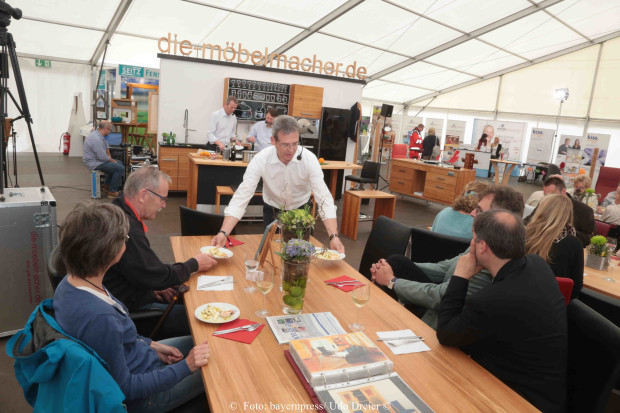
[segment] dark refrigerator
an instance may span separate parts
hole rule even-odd
[[[348,134],[350,115],[350,110],[346,109],[323,107],[320,125],[319,158],[324,158],[327,163],[331,160],[338,161],[345,161],[347,148]],[[331,172],[325,174],[325,179],[327,183],[329,179],[329,173],[338,173],[338,178],[336,194],[336,199],[340,199],[342,191],[343,179],[344,170],[331,170]]]

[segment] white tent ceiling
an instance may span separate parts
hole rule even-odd
[[[368,67],[369,82],[363,91],[364,98],[406,103],[414,103],[459,87],[465,83],[470,84],[600,42],[620,36],[620,0],[286,0],[57,0],[9,0],[9,4],[22,9],[23,19],[12,21],[9,29],[15,40],[19,56],[48,58],[92,65],[101,62],[106,41],[111,40],[106,56],[106,64],[131,64],[149,67],[159,67],[157,39],[170,33],[195,45],[239,43],[249,50],[262,49],[299,56],[316,56],[320,59]]]

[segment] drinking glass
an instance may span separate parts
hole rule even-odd
[[[246,251],[244,253],[244,262],[246,269],[246,280],[256,281],[257,277],[257,270],[259,266],[259,262],[254,258],[254,253]],[[249,286],[244,288],[244,292],[249,293],[255,293],[258,289],[252,284]]]
[[[270,313],[266,308],[265,299],[266,295],[271,291],[274,285],[274,271],[268,264],[261,266],[256,270],[256,283],[259,291],[263,293],[263,302],[262,309],[255,311],[255,316],[262,318],[266,318]]]
[[[370,289],[368,284],[365,285],[353,290],[352,296],[353,302],[358,308],[357,313],[357,319],[355,323],[350,323],[349,328],[353,331],[363,331],[365,328],[365,326],[359,322],[359,318],[360,308],[367,304],[369,300],[370,296]]]
[[[604,278],[604,282],[605,281],[612,283],[614,283],[617,281],[611,276],[613,275],[614,267],[618,265],[620,262],[620,258],[614,254],[611,254],[608,258],[608,264],[609,276]]]

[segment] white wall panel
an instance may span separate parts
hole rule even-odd
[[[604,43],[602,52],[597,81],[594,93],[594,98],[591,110],[591,117],[605,119],[620,119],[620,38],[618,38]]]
[[[479,83],[438,96],[428,107],[463,109],[489,111],[494,110],[496,101],[497,89],[499,82],[499,78],[493,78]]]

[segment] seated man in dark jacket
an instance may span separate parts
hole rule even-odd
[[[155,167],[145,167],[132,173],[125,183],[123,195],[112,202],[118,206],[127,214],[130,224],[129,238],[126,244],[126,250],[120,261],[107,271],[103,281],[106,288],[131,311],[153,308],[165,308],[175,295],[173,287],[188,280],[192,273],[198,271],[206,271],[216,264],[215,258],[202,253],[182,263],[166,264],[162,262],[151,248],[148,238],[146,237],[147,227],[144,221],[154,219],[159,211],[166,206],[170,177]],[[162,335],[167,337],[190,335],[189,326],[183,305],[175,305],[160,330]]]
[[[444,345],[459,346],[475,360],[543,412],[564,411],[566,395],[567,350],[567,331],[566,306],[554,275],[545,261],[537,255],[525,255],[525,230],[519,216],[504,210],[491,210],[479,214],[474,221],[474,236],[471,242],[469,253],[460,257],[440,306],[437,334],[439,342]],[[483,269],[487,269],[494,281],[488,287],[467,297],[468,280]]]
[[[595,226],[593,210],[586,204],[575,199],[571,195],[567,194],[565,183],[560,175],[550,175],[545,181],[543,187],[543,191],[545,195],[554,193],[564,195],[571,199],[573,206],[573,225],[576,231],[576,237],[581,241],[584,248],[590,244],[591,237],[595,235]],[[527,225],[537,210],[534,210],[530,215],[523,220],[524,225]]]

